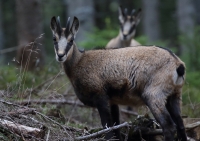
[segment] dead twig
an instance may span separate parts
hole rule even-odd
[[[56,121],[43,114],[39,112],[35,111],[35,113],[39,115],[48,120],[49,120],[55,124],[61,127],[70,138],[73,139],[67,132],[66,128],[62,125],[60,124]]]
[[[47,137],[46,136],[46,141],[48,141],[49,140],[50,130],[48,130]]]
[[[79,140],[86,140],[97,137],[98,136],[105,133],[109,132],[113,130],[119,129],[120,128],[129,126],[128,122],[124,122],[124,123],[119,125],[107,128],[102,130],[89,135],[78,137],[77,137],[74,139],[78,141]]]

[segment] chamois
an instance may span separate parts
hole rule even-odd
[[[100,116],[102,125],[104,128],[119,124],[120,122],[118,104],[127,105],[147,105],[155,118],[162,127],[165,141],[173,141],[175,132],[177,131],[178,138],[182,141],[187,141],[184,125],[181,116],[181,111],[180,107],[182,86],[184,85],[185,65],[175,54],[168,50],[160,47],[152,46],[146,46],[122,48],[105,50],[106,49],[99,50],[79,51],[74,40],[79,28],[79,22],[78,18],[74,17],[71,27],[69,18],[65,29],[61,27],[59,18],[52,17],[50,26],[53,34],[54,49],[55,51],[57,61],[62,63],[64,70],[70,81],[79,100],[86,105],[97,108]],[[105,138],[109,139],[114,137],[120,140],[120,130],[115,130],[106,134]]]
[[[106,46],[107,49],[116,48],[120,48],[132,46],[136,46],[140,45],[140,43],[133,39],[131,39],[135,36],[136,30],[136,26],[139,24],[140,20],[141,13],[141,9],[139,9],[136,13],[134,8],[129,16],[126,9],[123,11],[121,6],[120,5],[118,9],[119,15],[119,17],[118,17],[120,25],[120,30],[118,36],[110,40]]]

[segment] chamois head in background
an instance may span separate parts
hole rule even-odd
[[[126,7],[123,12],[121,5],[118,10],[119,12],[119,17],[118,17],[120,25],[120,32],[121,40],[129,40],[134,37],[134,36],[136,32],[136,26],[139,24],[141,15],[141,10],[142,12],[141,8],[136,12],[134,8],[129,16],[128,11]]]

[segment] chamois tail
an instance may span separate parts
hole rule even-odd
[[[181,64],[176,70],[178,75],[181,76],[183,76],[185,73],[185,68],[183,64]]]

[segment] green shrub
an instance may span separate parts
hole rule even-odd
[[[110,41],[109,40],[117,36],[119,31],[118,30],[108,29],[102,30],[95,28],[93,34],[88,34],[88,40],[78,43],[79,46],[84,47],[87,51],[87,49],[100,48],[105,48],[106,44]]]

